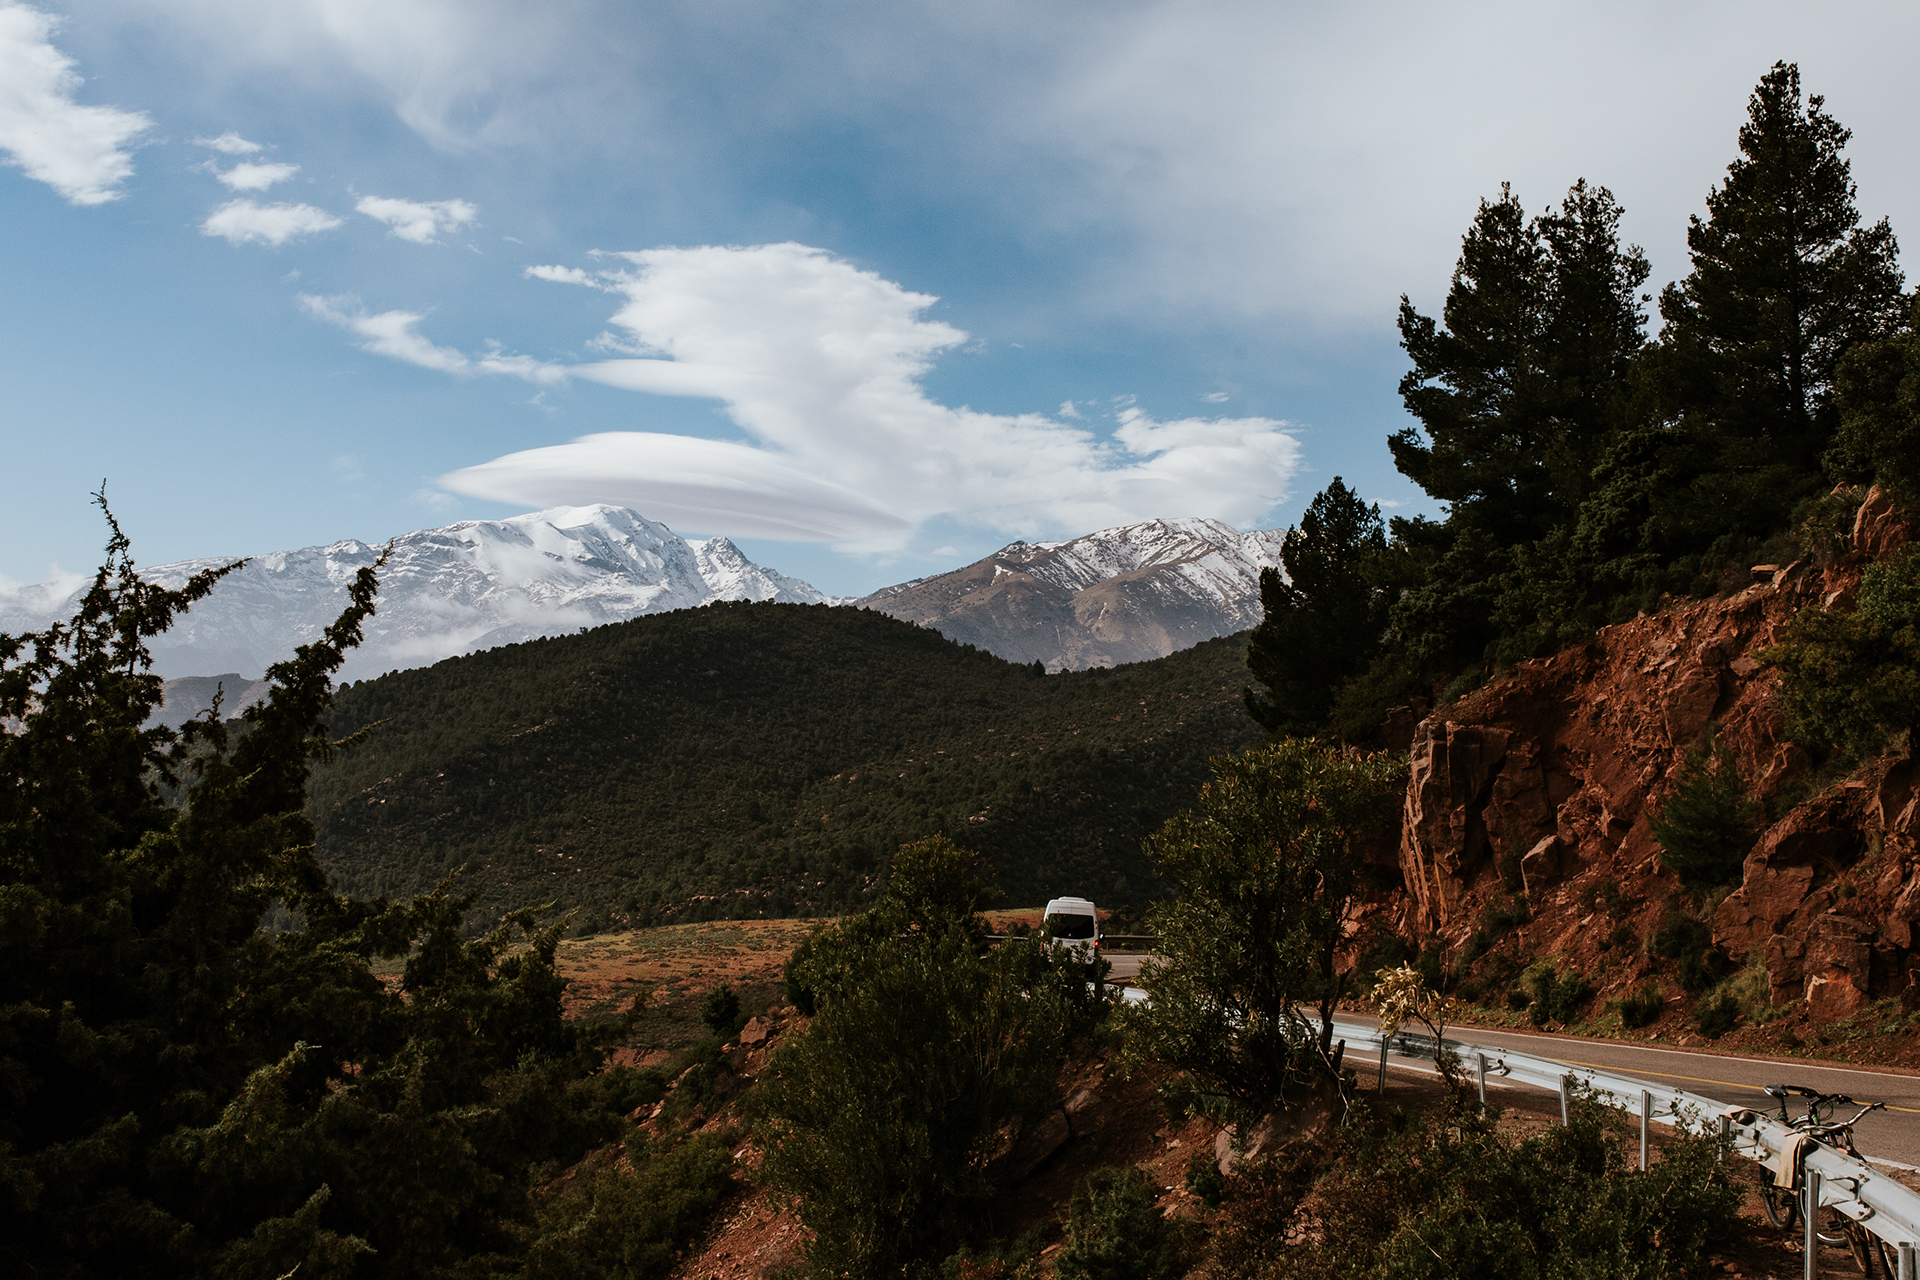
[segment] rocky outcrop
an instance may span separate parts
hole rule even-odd
[[[1644,978],[1650,962],[1638,948],[1612,949],[1609,937],[1623,921],[1644,939],[1682,890],[1661,866],[1648,823],[1688,751],[1711,731],[1730,748],[1754,796],[1779,816],[1754,843],[1740,886],[1712,914],[1713,942],[1734,961],[1764,963],[1776,1006],[1803,1000],[1813,1017],[1844,1017],[1880,995],[1907,993],[1920,1005],[1920,979],[1908,974],[1920,952],[1920,882],[1915,875],[1915,835],[1920,832],[1920,773],[1911,763],[1830,784],[1795,804],[1795,791],[1813,789],[1809,758],[1784,738],[1774,672],[1755,658],[1802,608],[1849,608],[1862,563],[1902,545],[1907,535],[1888,502],[1871,492],[1858,510],[1852,559],[1832,566],[1763,566],[1752,586],[1730,597],[1674,606],[1604,630],[1583,646],[1519,667],[1502,680],[1424,719],[1414,733],[1398,856],[1406,887],[1399,924],[1405,935],[1463,942],[1487,901],[1522,887],[1534,912],[1524,942],[1530,955],[1563,955],[1579,969],[1621,989]],[[1602,884],[1614,921],[1595,919]]]

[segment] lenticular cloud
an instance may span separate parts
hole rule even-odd
[[[534,278],[592,285],[624,296],[611,322],[623,333],[617,344],[647,354],[570,366],[570,376],[636,392],[718,399],[747,439],[725,442],[647,432],[599,433],[564,445],[518,453],[447,475],[441,483],[456,492],[534,506],[615,501],[689,530],[832,542],[868,550],[899,546],[925,521],[942,516],[1012,533],[1093,528],[1167,515],[1207,515],[1248,526],[1284,496],[1298,461],[1299,447],[1282,422],[1265,418],[1154,420],[1134,408],[1123,412],[1108,438],[1041,414],[995,415],[938,404],[920,383],[936,356],[966,341],[966,333],[923,315],[936,300],[804,245],[659,249],[622,255],[622,267],[590,273],[559,267],[533,267]]]

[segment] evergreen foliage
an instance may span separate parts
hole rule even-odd
[[[1399,388],[1420,429],[1407,427],[1389,440],[1397,468],[1450,508],[1444,524],[1395,520],[1401,595],[1392,615],[1407,657],[1419,669],[1453,671],[1478,659],[1507,632],[1537,630],[1544,611],[1547,635],[1527,639],[1522,648],[1559,642],[1570,624],[1553,616],[1576,585],[1565,581],[1567,548],[1593,486],[1595,469],[1626,418],[1628,369],[1645,341],[1640,289],[1651,269],[1639,247],[1619,245],[1620,207],[1609,191],[1582,181],[1571,188],[1559,208],[1530,219],[1509,188],[1481,207],[1466,235],[1443,312],[1444,329],[1402,299],[1399,322],[1403,346],[1414,364]]]
[[[965,877],[896,875],[895,883],[936,881],[957,890],[934,900],[905,901],[889,893],[875,907],[822,930],[794,960],[792,979],[808,993],[815,1013],[804,1033],[787,1039],[762,1075],[764,1177],[777,1192],[796,1199],[800,1219],[813,1235],[806,1253],[812,1271],[824,1276],[897,1276],[908,1263],[945,1256],[975,1226],[974,1215],[999,1186],[1003,1169],[994,1163],[1006,1130],[1044,1110],[1071,1038],[1092,1013],[1081,968],[1034,940],[983,947],[984,925],[970,912],[980,888]],[[931,840],[901,852],[909,862],[950,868],[959,853],[948,841]]]
[[[1434,497],[1450,504],[1450,525],[1478,529],[1503,546],[1536,540],[1555,527],[1571,525],[1599,452],[1615,428],[1623,377],[1644,339],[1639,295],[1651,269],[1640,248],[1619,245],[1620,207],[1610,192],[1581,181],[1569,190],[1560,208],[1530,219],[1507,185],[1497,201],[1483,202],[1466,236],[1443,311],[1444,330],[1402,298],[1398,326],[1413,368],[1401,379],[1401,394],[1421,429],[1405,428],[1389,440],[1397,467]]]
[[[672,1273],[684,1247],[735,1187],[732,1151],[720,1135],[702,1134],[681,1142],[652,1143],[637,1134],[624,1144],[625,1164],[613,1163],[583,1171],[544,1190],[536,1199],[536,1233],[520,1271],[525,1280],[661,1280]]]
[[[1394,518],[1385,549],[1369,543],[1342,563],[1346,581],[1370,584],[1390,623],[1380,644],[1350,647],[1351,667],[1319,663],[1294,593],[1263,591],[1268,617],[1248,667],[1272,692],[1247,704],[1262,726],[1309,734],[1333,730],[1346,741],[1367,740],[1394,706],[1463,695],[1502,665],[1551,653],[1674,595],[1701,596],[1746,585],[1752,560],[1789,555],[1796,531],[1810,515],[1825,555],[1839,504],[1820,498],[1838,481],[1880,480],[1910,504],[1920,491],[1920,315],[1905,295],[1891,226],[1862,224],[1845,147],[1850,134],[1801,89],[1798,68],[1779,63],[1754,89],[1734,160],[1689,228],[1690,273],[1661,292],[1659,339],[1646,342],[1646,256],[1620,240],[1621,207],[1606,188],[1578,181],[1558,206],[1531,217],[1509,186],[1476,210],[1437,320],[1401,298],[1399,332],[1411,365],[1399,388],[1414,423],[1389,438],[1396,467],[1446,508],[1443,520]],[[1803,707],[1809,732],[1819,733],[1822,713]]]
[[[1872,756],[1903,736],[1909,755],[1920,742],[1914,731],[1920,724],[1920,545],[1909,545],[1864,570],[1855,608],[1850,613],[1809,608],[1794,616],[1783,641],[1757,655],[1781,668],[1788,733],[1793,739],[1855,761]]]
[[[1745,857],[1753,845],[1760,808],[1750,797],[1731,750],[1714,736],[1687,751],[1673,785],[1649,820],[1650,829],[1661,849],[1661,865],[1689,888],[1705,891],[1741,881]]]
[[[549,902],[576,912],[576,929],[771,915],[827,914],[872,905],[886,860],[898,846],[938,832],[962,839],[997,866],[996,886],[1017,904],[1075,891],[1105,903],[1139,902],[1159,892],[1138,841],[1191,797],[1210,755],[1258,740],[1239,707],[1244,637],[1215,640],[1155,662],[1045,677],[874,611],[744,602],[655,615],[574,635],[501,648],[353,685],[340,693],[333,720],[340,730],[380,725],[358,750],[316,770],[310,793],[322,861],[345,891],[364,896],[420,891],[465,866],[483,920]]]
[[[1158,1204],[1158,1190],[1139,1167],[1129,1166],[1097,1169],[1078,1181],[1068,1202],[1064,1240],[1055,1265],[1059,1280],[1175,1280],[1188,1270],[1184,1222],[1164,1217]]]
[[[1298,739],[1283,739],[1236,757],[1216,758],[1196,809],[1173,818],[1147,842],[1155,864],[1175,888],[1175,896],[1154,908],[1150,924],[1160,962],[1142,975],[1151,1001],[1127,1007],[1123,1015],[1131,1056],[1170,1063],[1195,1076],[1205,1090],[1225,1095],[1244,1115],[1257,1116],[1304,1083],[1332,1078],[1331,1013],[1344,985],[1334,963],[1346,909],[1364,885],[1364,843],[1393,827],[1406,761],[1384,753],[1362,757]]]
[[[1592,994],[1592,986],[1587,978],[1572,969],[1562,973],[1554,959],[1547,958],[1535,962],[1522,973],[1519,984],[1521,991],[1529,997],[1528,1011],[1530,1020],[1538,1027],[1553,1023],[1569,1025],[1575,1022]]]
[[[269,670],[270,698],[246,710],[236,732],[212,717],[174,730],[142,727],[161,696],[144,647],[229,569],[198,574],[177,591],[142,581],[112,516],[108,556],[73,621],[0,642],[0,870],[0,1248],[0,1270],[11,1276],[281,1276],[426,1277],[514,1267],[530,1237],[534,1170],[617,1136],[636,1082],[629,1071],[597,1074],[596,1037],[562,1019],[554,931],[523,915],[475,940],[462,937],[463,901],[442,890],[407,903],[346,901],[329,890],[302,807],[309,765],[341,748],[326,724],[333,673],[374,607],[373,570],[351,583],[347,608],[320,638]],[[376,956],[408,956],[397,991],[372,972]],[[299,927],[268,933],[260,920],[277,906]]]
[[[1739,137],[1741,156],[1730,165],[1725,181],[1707,195],[1708,218],[1693,217],[1687,230],[1692,272],[1661,292],[1662,332],[1656,382],[1663,417],[1678,425],[1702,472],[1688,493],[1672,497],[1704,538],[1730,531],[1761,532],[1784,523],[1796,503],[1820,486],[1820,458],[1832,442],[1837,422],[1832,395],[1836,367],[1851,346],[1890,334],[1904,309],[1896,240],[1886,221],[1862,228],[1849,163],[1841,153],[1851,133],[1823,111],[1822,97],[1803,98],[1797,66],[1777,62],[1754,90]]]
[[[1730,967],[1713,945],[1711,926],[1706,922],[1677,908],[1668,911],[1649,940],[1648,949],[1653,954],[1675,962],[1680,985],[1689,995],[1701,995],[1713,988]]]
[[[1388,599],[1367,576],[1386,551],[1386,539],[1377,506],[1367,506],[1337,475],[1326,489],[1312,500],[1297,529],[1290,529],[1280,552],[1285,575],[1271,568],[1262,569],[1260,584],[1264,616],[1247,647],[1247,668],[1266,689],[1264,696],[1250,687],[1242,691],[1248,711],[1268,732],[1312,736],[1324,733],[1336,690],[1348,679],[1366,670],[1385,639]]]
[[[1517,1139],[1501,1136],[1491,1116],[1460,1112],[1432,1121],[1370,1115],[1361,1108],[1315,1143],[1293,1143],[1240,1178],[1215,1244],[1212,1272],[1223,1280],[1412,1280],[1476,1280],[1490,1276],[1673,1278],[1706,1274],[1711,1257],[1746,1229],[1737,1214],[1742,1195],[1720,1139],[1677,1127],[1671,1142],[1647,1170],[1635,1169],[1619,1117],[1586,1095],[1574,1098],[1570,1120]],[[1311,1233],[1289,1233],[1303,1219],[1315,1223]]]
[[[1920,298],[1915,299],[1902,330],[1890,337],[1860,344],[1849,352],[1836,371],[1834,399],[1839,409],[1839,429],[1835,444],[1828,456],[1828,465],[1838,478],[1881,484],[1908,510],[1920,509]]]
[[[723,1038],[731,1035],[740,1025],[741,1007],[738,994],[731,984],[723,981],[711,987],[703,999],[698,1012],[701,1021],[715,1035]]]

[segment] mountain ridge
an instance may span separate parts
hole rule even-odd
[[[377,610],[340,676],[360,680],[385,671],[430,665],[444,658],[659,612],[734,599],[812,604],[830,600],[809,584],[756,565],[725,537],[689,541],[628,508],[600,505],[555,508],[496,521],[473,520],[402,534],[389,542]],[[319,635],[344,606],[346,585],[360,569],[377,563],[381,548],[352,539],[253,556],[151,645],[156,673],[169,678],[199,678],[218,672],[255,680],[271,664]],[[45,586],[15,590],[0,605],[0,630],[27,630],[72,612],[84,583],[56,602]],[[230,563],[233,557],[180,560],[142,569],[147,580],[176,587],[198,571]]]
[[[935,629],[957,642],[970,643],[1015,662],[1040,662],[1051,672],[1113,666],[1163,657],[1199,642],[1251,628],[1261,620],[1260,570],[1279,567],[1285,530],[1242,531],[1208,518],[1154,519],[1057,542],[1014,542],[964,568],[883,588],[855,602],[859,606]]]

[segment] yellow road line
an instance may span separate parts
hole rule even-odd
[[[1635,1075],[1642,1075],[1746,1090],[1765,1094],[1765,1089],[1760,1086],[1699,1077],[1621,1067],[1614,1065],[1585,1062],[1571,1059],[1555,1059],[1573,1065],[1597,1070]],[[1902,1107],[1890,1104],[1883,1109],[1911,1114],[1920,1114],[1920,1109]]]

